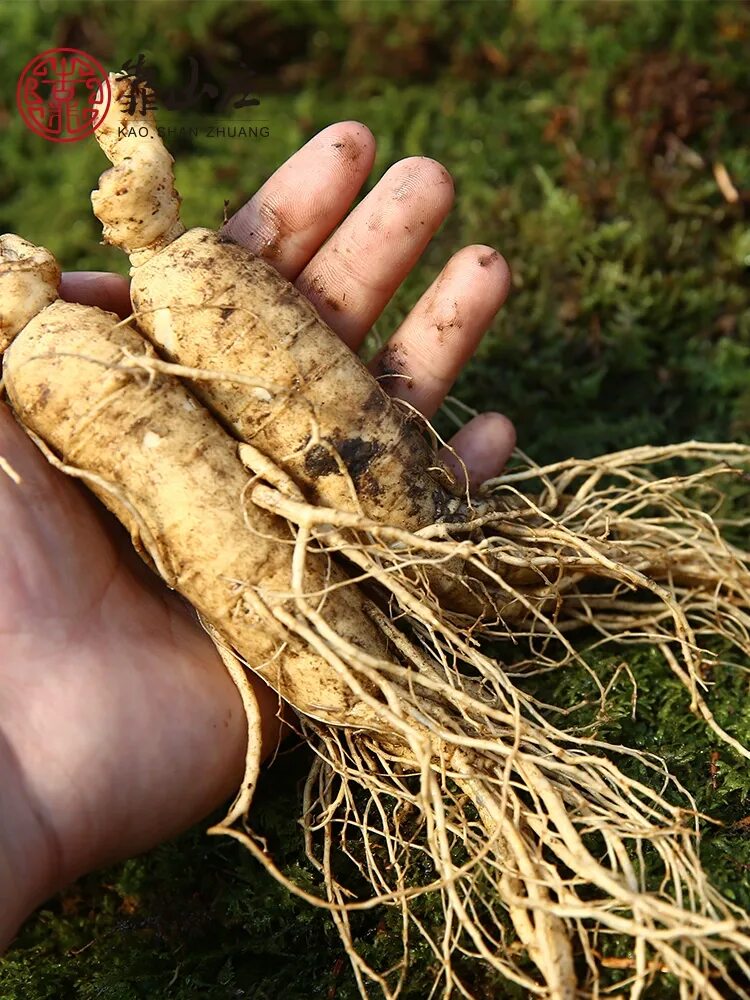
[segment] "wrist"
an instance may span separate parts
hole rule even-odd
[[[186,616],[172,621],[172,630],[190,629],[181,647],[190,651],[177,657],[160,654],[121,664],[104,663],[107,683],[96,683],[94,697],[85,661],[58,659],[55,671],[41,658],[25,671],[23,683],[8,670],[0,703],[0,953],[10,942],[23,922],[44,900],[84,872],[142,852],[200,820],[235,792],[241,779],[247,743],[245,715],[238,692],[205,633]],[[258,679],[251,677],[263,726],[263,755],[273,752],[280,737],[279,698]],[[8,657],[28,668],[27,657]],[[121,710],[121,706],[136,706],[131,716]],[[56,706],[52,717],[47,706]]]
[[[42,812],[36,813],[26,791],[26,776],[12,745],[0,728],[0,953],[11,942],[25,918],[49,895],[59,887],[61,875],[55,860],[54,835],[51,829],[46,831]]]

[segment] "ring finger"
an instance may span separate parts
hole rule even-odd
[[[407,402],[428,418],[437,411],[461,370],[472,355],[507,297],[510,281],[509,266],[497,251],[485,246],[469,246],[455,254],[370,365],[371,370],[390,394]]]

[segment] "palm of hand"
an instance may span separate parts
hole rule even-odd
[[[143,849],[208,812],[239,780],[244,728],[235,694],[204,633],[177,598],[165,591],[129,550],[124,532],[72,481],[47,464],[4,407],[0,411],[0,452],[20,484],[0,473],[0,628],[4,639],[0,667],[0,731],[7,755],[3,780],[16,785],[17,799],[27,805],[25,824],[28,835],[43,848],[45,861],[42,893],[118,853],[119,842],[129,853]]]
[[[0,766],[2,773],[0,821],[0,895],[16,892],[15,910],[0,918],[0,947],[27,911],[55,888],[93,866],[146,849],[205,815],[231,793],[241,775],[246,728],[239,698],[212,645],[187,608],[138,562],[123,532],[80,486],[50,466],[0,403],[0,612]],[[445,169],[432,161],[415,157],[395,165],[347,218],[347,211],[373,165],[374,141],[364,125],[345,123],[325,129],[282,166],[226,227],[234,240],[270,257],[277,268],[312,300],[326,321],[355,351],[441,223],[451,204],[453,189]],[[409,379],[395,381],[391,390],[431,417],[502,303],[508,290],[508,269],[498,253],[480,245],[456,253],[389,341]],[[473,480],[480,481],[498,473],[513,445],[512,427],[498,414],[484,414],[462,428],[453,441]],[[130,300],[123,280],[110,275],[66,275],[62,296],[128,314]],[[258,682],[266,745],[278,736],[276,697]]]

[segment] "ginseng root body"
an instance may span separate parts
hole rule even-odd
[[[251,504],[247,495],[249,473],[238,456],[238,446],[176,377],[153,370],[154,352],[142,336],[111,313],[57,299],[44,308],[23,327],[5,352],[3,374],[9,401],[23,425],[45,442],[65,466],[76,473],[129,530],[136,548],[172,588],[183,594],[256,671],[286,698],[314,717],[342,722],[342,700],[351,703],[346,686],[301,641],[291,642],[273,613],[294,607],[291,592],[293,550],[286,523]],[[386,656],[383,637],[367,618],[355,587],[341,586],[330,595],[324,613],[349,640],[359,642],[374,655]],[[344,577],[326,556],[307,560],[303,584],[306,591],[322,593]],[[33,301],[42,302],[56,294],[55,267]],[[34,268],[41,251],[33,247],[24,258]],[[351,725],[362,722],[356,705],[352,705]],[[0,275],[0,295],[6,291],[4,275]]]

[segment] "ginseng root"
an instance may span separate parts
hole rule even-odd
[[[691,708],[740,754],[746,752],[716,724],[701,692],[705,658],[673,588],[685,591],[696,574],[707,594],[733,577],[732,567],[700,555],[688,571],[670,558],[675,537],[686,540],[695,526],[672,517],[678,494],[657,490],[656,503],[670,506],[668,523],[648,522],[661,540],[643,534],[644,518],[630,531],[631,515],[621,516],[617,490],[597,493],[608,473],[607,460],[568,464],[565,482],[530,499],[519,494],[508,479],[485,485],[478,497],[464,493],[441,464],[418,416],[387,395],[366,368],[319,317],[310,303],[268,263],[214,230],[182,228],[172,166],[150,110],[140,110],[132,121],[121,97],[134,81],[112,75],[113,100],[97,139],[113,166],[103,174],[91,202],[104,227],[104,239],[130,254],[134,311],[139,325],[163,356],[182,366],[194,392],[238,440],[251,445],[292,480],[309,503],[335,510],[341,530],[383,525],[419,535],[419,541],[390,534],[389,573],[397,569],[422,592],[434,594],[444,616],[475,634],[501,639],[518,632],[547,632],[549,618],[567,631],[590,624],[588,593],[595,579],[644,593],[661,604],[659,640],[666,644],[665,660],[690,690]],[[629,615],[608,615],[606,634],[613,639],[637,628],[638,608]],[[568,490],[578,477],[585,479],[585,495]],[[583,526],[583,534],[568,530],[573,518]],[[449,543],[441,548],[429,546],[437,537]],[[643,495],[638,510],[650,501]]]
[[[14,266],[6,269],[0,264],[0,298],[17,286],[21,260],[25,285],[34,289],[29,301],[52,302],[29,320],[22,308],[2,313],[9,344],[3,358],[4,382],[13,411],[52,462],[84,482],[127,527],[137,551],[167,584],[191,601],[224,653],[251,667],[310,722],[353,728],[413,767],[408,746],[393,719],[393,706],[407,695],[407,689],[382,692],[377,685],[377,668],[396,669],[386,636],[368,614],[362,596],[326,553],[301,551],[287,523],[253,503],[249,489],[259,473],[301,500],[301,495],[247,446],[237,444],[157,357],[142,336],[112,313],[55,299],[60,272],[50,255],[16,237],[0,238],[0,263],[6,254]],[[535,958],[555,997],[572,997],[571,945],[561,919],[542,911],[529,919],[522,904],[515,909]],[[247,703],[251,689],[242,685],[251,728],[246,779],[230,818],[238,818],[250,798],[260,745],[257,705]],[[418,736],[432,766],[445,759],[451,748],[426,728],[408,726],[409,738]],[[356,655],[343,663],[319,635],[309,636],[299,612],[300,597],[322,636],[336,632],[337,641]],[[499,829],[495,837],[504,853],[508,850]],[[255,464],[249,472],[240,457]]]

